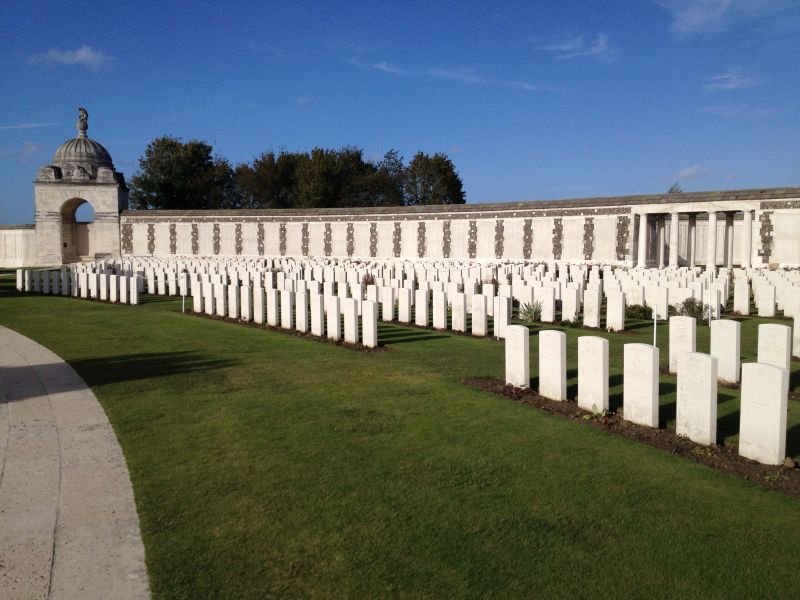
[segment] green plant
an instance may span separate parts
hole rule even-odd
[[[709,305],[703,303],[699,300],[694,298],[689,298],[676,306],[676,311],[678,315],[691,317],[695,318],[698,323],[707,323],[709,310]]]
[[[523,303],[520,307],[518,312],[518,316],[521,321],[528,323],[533,323],[541,321],[542,309],[542,301],[535,301],[531,304],[527,303]]]
[[[627,305],[625,309],[625,317],[630,319],[651,320],[653,317],[652,307],[638,304]]]

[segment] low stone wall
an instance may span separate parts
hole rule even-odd
[[[7,268],[16,268],[35,265],[36,250],[35,241],[35,230],[33,225],[0,225],[0,267]]]
[[[632,265],[637,262],[642,219],[646,219],[647,238],[644,248],[647,266],[666,265],[671,253],[677,254],[679,264],[705,265],[706,257],[708,213],[724,213],[716,222],[716,264],[763,264],[800,265],[800,188],[773,189],[494,204],[443,206],[300,210],[167,211],[123,211],[120,221],[122,256],[258,256],[456,259],[485,261],[506,260],[548,260]],[[677,213],[678,236],[672,236],[670,216]]]

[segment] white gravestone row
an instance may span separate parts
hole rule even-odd
[[[677,376],[676,433],[704,445],[715,445],[717,437],[717,381],[739,381],[739,323],[735,321],[716,321],[712,323],[712,354],[695,352],[694,321],[673,317],[669,323],[676,331],[670,334],[670,364],[674,357]],[[777,324],[759,325],[758,346],[758,362],[741,365],[741,403],[739,452],[742,456],[766,464],[781,464],[785,459],[789,368],[791,352],[791,327]],[[659,427],[659,347],[633,342],[624,346],[622,418],[633,423],[648,427]],[[600,412],[608,409],[608,340],[595,336],[578,337],[578,405],[585,410]],[[542,330],[538,332],[538,393],[545,398],[558,401],[566,400],[566,336],[562,331]],[[530,329],[521,325],[508,325],[505,332],[505,362],[506,384],[524,388],[530,387]]]

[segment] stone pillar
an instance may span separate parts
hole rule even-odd
[[[752,264],[751,258],[752,250],[752,222],[753,216],[751,211],[748,209],[743,212],[744,216],[743,223],[743,232],[741,248],[741,266],[744,268],[750,268]]]
[[[706,238],[706,269],[715,269],[716,265],[717,226],[717,215],[716,211],[710,211],[708,214],[708,222]]]
[[[734,214],[728,211],[725,215],[725,255],[724,266],[730,269],[733,265],[733,238]]]
[[[658,215],[656,222],[657,244],[657,254],[658,268],[664,268],[665,264],[665,215]]]
[[[678,267],[679,224],[679,213],[673,212],[670,216],[669,254],[669,267]]]
[[[696,214],[689,214],[687,237],[687,253],[688,265],[691,269],[696,266]]]
[[[643,268],[647,266],[646,262],[647,246],[647,213],[642,213],[639,217],[639,229],[638,242],[637,263],[637,267],[641,267]]]

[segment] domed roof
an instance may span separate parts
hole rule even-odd
[[[56,152],[53,159],[53,165],[58,166],[76,165],[113,168],[112,160],[107,150],[99,143],[86,137],[84,133],[75,138],[68,140],[61,145]]]
[[[76,126],[78,133],[77,137],[64,142],[55,153],[53,160],[53,165],[61,167],[77,166],[86,167],[107,167],[113,169],[113,164],[109,153],[101,144],[88,138],[86,132],[88,128],[88,113],[82,106],[79,110],[79,116]]]

